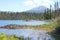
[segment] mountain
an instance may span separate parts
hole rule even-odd
[[[36,7],[32,9],[27,11],[27,12],[36,13],[41,13],[45,12],[45,11],[47,8],[43,6],[38,6],[40,7]]]

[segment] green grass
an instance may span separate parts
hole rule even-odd
[[[42,30],[51,31],[55,29],[55,24],[44,24],[40,26],[41,31]]]
[[[52,23],[50,24],[46,24],[34,26],[23,26],[22,29],[28,29],[29,28],[30,29],[41,30],[51,31],[54,30],[55,26],[56,25]]]
[[[23,38],[19,38],[14,36],[8,36],[2,33],[0,35],[0,40],[23,40]]]
[[[42,24],[44,25],[40,25],[44,27],[55,26],[55,24]]]

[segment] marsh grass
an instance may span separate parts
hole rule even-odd
[[[51,23],[52,24],[46,24],[34,26],[23,26],[22,29],[31,29],[40,30],[51,31],[55,29],[55,24]]]

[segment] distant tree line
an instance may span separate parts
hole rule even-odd
[[[29,20],[30,19],[37,20],[35,19],[40,20],[42,17],[43,19],[43,17],[42,13],[38,13],[37,15],[37,13],[33,13],[23,12],[2,12],[1,10],[0,15],[0,20]]]

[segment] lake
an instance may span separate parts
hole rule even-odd
[[[3,33],[7,35],[14,35],[18,37],[24,37],[24,40],[29,40],[30,39],[31,40],[54,40],[54,38],[50,35],[45,32],[47,31],[40,30],[28,29],[10,29],[0,28],[0,33]],[[33,25],[33,26],[37,25],[48,24],[50,22],[42,21],[30,20],[29,21],[19,20],[0,20],[0,26],[4,26],[7,25],[12,24],[25,25]],[[28,39],[28,38],[29,38],[29,39]]]
[[[46,31],[40,30],[28,29],[8,29],[0,28],[0,33],[3,33],[7,35],[14,35],[18,37],[23,37],[24,39],[25,40],[30,40],[28,39],[33,40],[54,40],[54,38],[50,35],[45,32]]]
[[[41,21],[31,20],[27,21],[23,20],[0,20],[0,26],[5,26],[6,25],[13,24],[24,25],[35,25],[33,26],[38,25],[47,24],[49,23],[45,21]]]

